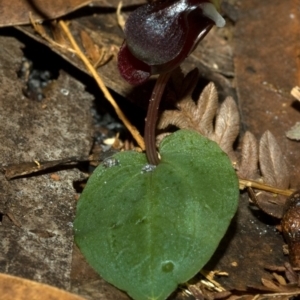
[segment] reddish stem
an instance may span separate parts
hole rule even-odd
[[[158,115],[158,111],[160,102],[167,83],[170,76],[170,72],[159,75],[157,80],[151,96],[148,108],[145,125],[144,137],[146,149],[146,154],[149,164],[154,165],[158,165],[160,160],[159,159],[158,154],[156,150],[156,137],[155,132]]]

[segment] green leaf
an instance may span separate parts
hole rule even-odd
[[[155,167],[148,165],[145,155],[137,152],[121,152],[106,161],[96,169],[90,178],[79,200],[76,219],[74,224],[76,242],[89,263],[106,281],[125,291],[135,300],[154,299],[165,299],[180,283],[184,283],[196,274],[207,262],[213,254],[225,232],[237,208],[239,190],[237,177],[228,158],[215,142],[213,142],[193,131],[180,130],[162,140],[160,149],[161,163]]]

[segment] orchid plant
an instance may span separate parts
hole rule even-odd
[[[239,192],[238,179],[229,158],[216,143],[192,130],[179,130],[163,139],[159,146],[160,160],[156,151],[155,138],[155,129],[159,104],[171,71],[179,65],[195,48],[199,42],[214,25],[223,26],[225,22],[217,10],[218,1],[187,0],[153,0],[154,2],[142,6],[132,13],[126,24],[125,32],[126,38],[119,53],[118,63],[121,74],[130,84],[141,84],[153,74],[160,74],[151,97],[146,120],[145,133],[146,154],[135,151],[124,151],[117,153],[100,164],[90,177],[77,205],[77,213],[74,223],[75,241],[91,266],[106,280],[120,289],[127,292],[134,300],[165,300],[176,288],[178,284],[185,283],[201,269],[211,257],[225,233],[237,209]]]
[[[136,85],[144,83],[152,75],[157,74],[161,75],[157,81],[151,97],[146,120],[145,133],[146,154],[150,164],[157,165],[159,160],[155,144],[155,129],[159,104],[165,87],[169,77],[170,72],[180,65],[187,56],[189,56],[199,43],[206,35],[214,25],[221,27],[225,26],[225,21],[219,12],[220,6],[220,0],[156,0],[140,7],[131,14],[126,22],[124,31],[125,35],[125,40],[119,52],[118,59],[118,66],[120,73],[124,79],[132,85]]]

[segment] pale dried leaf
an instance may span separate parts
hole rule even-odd
[[[298,140],[299,142],[300,138],[300,122],[297,122],[290,130],[286,132],[286,136],[290,139],[294,140]]]
[[[283,189],[287,189],[289,186],[289,174],[288,169],[286,164],[281,150],[275,138],[270,131],[266,131],[263,135],[260,141],[259,151],[259,155],[260,169],[263,176],[264,182],[275,187]]]
[[[187,100],[185,99],[177,104],[177,106],[183,116],[188,120],[189,126],[189,127],[194,129],[197,130],[199,120],[197,118],[197,108],[195,102],[190,98]]]
[[[240,164],[238,170],[238,174],[239,178],[248,179],[256,179],[258,176],[258,150],[257,141],[255,137],[251,132],[247,131],[244,136],[243,139],[242,143],[241,156]]]
[[[218,96],[216,88],[214,84],[215,83],[209,83],[204,89],[199,98],[197,106],[197,110],[199,122],[199,131],[203,133],[204,135],[210,137],[213,131],[213,120],[216,114],[218,106]]]
[[[280,285],[287,285],[287,283],[284,277],[274,272],[272,275],[273,275],[273,276],[277,281]]]
[[[262,178],[264,183],[277,188],[284,189],[288,189],[289,185],[289,175],[288,168],[284,160],[283,155],[279,146],[274,136],[267,130],[263,135],[260,141],[259,150],[259,158],[260,170],[262,174]],[[286,197],[284,196],[274,194],[265,192],[260,192],[256,198],[257,205],[265,212],[270,215],[277,218],[282,218],[283,214],[284,205],[286,201]]]
[[[236,155],[233,150],[233,144],[237,137],[239,133],[240,120],[238,111],[237,106],[235,102],[232,97],[227,97],[221,106],[218,114],[216,119],[215,130],[214,134],[211,138],[216,142],[217,142],[224,152],[230,157],[232,161],[236,162]]]
[[[201,134],[218,143],[224,152],[229,156],[233,163],[237,163],[236,155],[233,150],[233,144],[239,132],[239,126],[240,122],[238,110],[233,98],[229,97],[225,100],[221,106],[217,118],[216,114],[218,107],[218,97],[215,85],[211,82],[205,87],[200,96],[197,105],[193,100],[191,95],[197,83],[198,78],[194,70],[186,76],[182,86],[184,91],[182,99],[177,104],[178,110],[168,111],[163,112],[158,123],[158,128],[163,129],[170,125],[174,125],[181,129],[190,129],[198,131]],[[214,127],[214,120],[216,116],[215,130]]]
[[[85,50],[87,56],[90,60],[93,65],[100,59],[100,51],[99,47],[95,44],[87,32],[83,30],[81,30],[80,35],[82,44]]]
[[[178,107],[186,116],[191,121],[189,121],[191,129],[194,129],[200,133],[205,136],[210,137],[213,131],[213,120],[215,116],[218,106],[218,97],[215,85],[213,83],[209,83],[204,89],[201,94],[198,101],[197,106],[192,99],[190,95],[178,103]],[[197,82],[193,81],[195,86]],[[192,93],[192,90],[189,92]]]
[[[280,287],[271,280],[263,278],[262,277],[261,281],[263,285],[263,286],[267,287],[270,291],[274,291],[275,292],[280,291]]]
[[[286,196],[279,195],[266,192],[258,192],[256,195],[256,205],[263,211],[269,215],[275,218],[281,219],[283,217],[284,207],[284,206],[286,202]]]
[[[296,86],[291,90],[291,95],[299,101],[300,101],[300,87]]]
[[[218,106],[218,95],[215,86],[212,82],[206,86],[200,96],[197,105],[192,99],[191,95],[198,81],[198,73],[194,70],[186,76],[182,86],[182,91],[183,99],[177,103],[178,111],[164,111],[162,114],[158,124],[158,129],[163,129],[170,125],[174,125],[181,129],[193,129],[205,136],[210,137],[213,131],[213,122]]]
[[[167,110],[162,113],[157,126],[159,129],[163,129],[170,125],[173,125],[181,129],[192,129],[196,130],[197,125],[193,119],[194,118],[193,113],[196,109],[196,105],[191,96],[192,93],[196,86],[198,79],[198,71],[199,70],[195,69],[190,72],[183,78],[182,70],[179,68],[172,72],[171,82],[173,86],[175,92],[179,97],[180,101],[176,104],[177,110]]]
[[[190,129],[190,119],[180,111],[174,110],[165,110],[161,115],[158,125],[157,124],[158,129],[163,129],[170,125],[173,125],[181,129]]]

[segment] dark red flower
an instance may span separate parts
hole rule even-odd
[[[225,22],[212,3],[208,0],[157,0],[152,3],[141,6],[130,15],[125,26],[125,40],[119,52],[118,59],[118,67],[123,78],[130,83],[134,85],[139,84],[145,81],[152,75],[171,71],[179,65],[195,48],[198,44],[215,24],[220,27],[224,26]],[[215,2],[215,0],[210,1]]]

